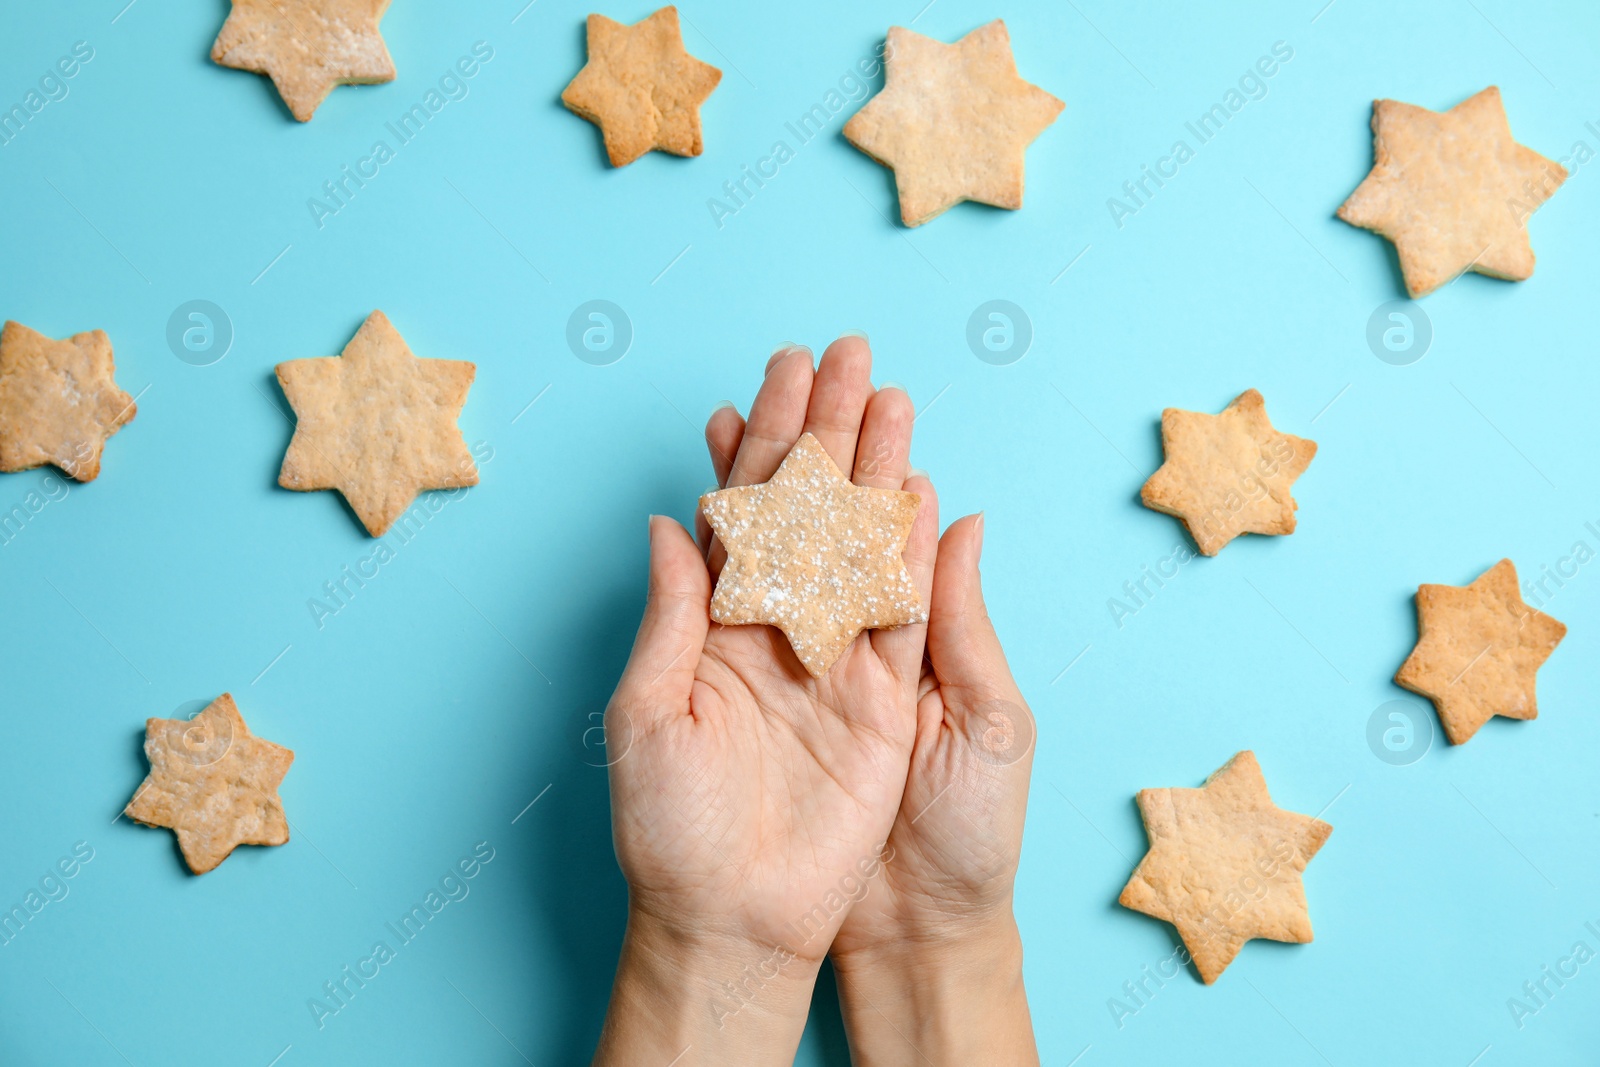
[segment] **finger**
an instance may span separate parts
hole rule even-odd
[[[874,392],[871,382],[871,352],[866,339],[856,336],[844,336],[832,343],[825,351],[816,372],[803,430],[815,435],[838,467],[848,474],[855,462],[857,441],[868,400]]]
[[[801,345],[789,349],[772,363],[753,403],[725,486],[732,487],[764,482],[771,477],[803,432],[814,377],[811,351]]]
[[[726,484],[745,429],[745,421],[731,403],[726,403],[714,411],[708,420],[705,431],[705,438],[718,485],[720,488]]]
[[[914,408],[908,395],[899,387],[885,386],[871,396],[862,419],[859,442],[856,450],[853,479],[856,484],[878,488],[900,489],[907,478]]]
[[[766,364],[764,373],[769,373],[779,360],[791,350],[795,348],[806,348],[807,346],[799,345],[793,342],[781,342],[775,349]]]
[[[715,534],[703,512],[697,508],[694,523],[694,540],[704,560],[709,556]]]
[[[725,485],[736,453],[744,432],[745,422],[731,402],[723,402],[709,417],[705,432],[705,439],[714,471],[717,489]],[[703,557],[708,557],[712,548],[714,534],[702,511],[697,509],[695,515],[695,540],[701,549]]]
[[[906,568],[917,590],[920,602],[930,613],[937,558],[940,551],[938,532],[939,524],[937,492],[924,472],[914,472],[904,483],[905,491],[916,493],[921,499],[903,555]],[[921,674],[927,630],[927,623],[917,623],[890,629],[871,631],[872,648],[907,686],[914,686]]]
[[[686,713],[695,673],[709,628],[710,580],[705,563],[685,528],[664,516],[650,516],[650,567],[648,597],[640,628],[612,702],[636,718]]]
[[[927,640],[929,660],[949,703],[973,708],[997,698],[1021,703],[1021,696],[1014,681],[1002,647],[985,607],[979,566],[983,537],[983,515],[964,517],[951,525],[940,541],[932,587]]]
[[[724,487],[731,488],[764,482],[772,476],[802,434],[813,378],[811,350],[802,346],[795,346],[779,352],[769,361],[767,374],[751,408],[726,478],[721,480]],[[724,548],[713,537],[707,550],[706,561],[713,576],[719,575],[726,558]]]

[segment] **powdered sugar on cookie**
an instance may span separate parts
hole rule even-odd
[[[729,558],[719,578],[711,606],[712,619],[725,624],[770,624],[783,631],[801,662],[813,676],[822,677],[862,630],[926,621],[926,613],[902,555],[921,499],[914,493],[855,486],[845,478],[813,435],[803,435],[770,482],[711,493],[701,499],[702,511],[726,549]]]

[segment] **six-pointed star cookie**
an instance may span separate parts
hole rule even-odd
[[[276,365],[277,378],[298,420],[280,472],[279,485],[299,491],[339,489],[372,536],[382,536],[422,490],[476,486],[479,475],[456,423],[476,373],[472,362],[416,358],[382,311],[373,311],[340,356],[292,360]]]
[[[1389,238],[1395,245],[1409,296],[1420,297],[1468,270],[1501,279],[1522,281],[1533,273],[1535,261],[1526,228],[1527,219],[1569,176],[1563,166],[1514,141],[1497,87],[1492,86],[1442,113],[1383,98],[1373,105],[1374,168],[1336,213],[1341,219]]]
[[[7,321],[0,333],[0,471],[13,472],[51,463],[81,483],[91,481],[99,474],[104,442],[135,416],[136,401],[115,384],[112,346],[104,331],[81,332],[65,340],[53,340],[19,323]]]
[[[1453,745],[1466,742],[1494,715],[1524,720],[1537,718],[1535,674],[1566,634],[1566,625],[1528,606],[1520,596],[1515,566],[1504,558],[1466,587],[1423,583],[1416,594],[1419,638],[1415,648],[1394,677],[1397,684],[1429,698],[1435,704],[1446,735]]]
[[[1316,442],[1277,432],[1268,419],[1261,394],[1253,388],[1241,394],[1218,416],[1169,408],[1162,414],[1163,464],[1141,488],[1144,506],[1179,518],[1203,554],[1212,556],[1240,533],[1291,534],[1296,529],[1296,503],[1289,490],[1316,454]]]
[[[721,80],[720,70],[689,55],[684,46],[676,7],[665,6],[632,27],[595,13],[587,16],[587,63],[561,93],[566,108],[601,127],[608,158],[614,167],[625,166],[654,148],[682,156],[699,156],[703,149],[699,109]]]
[[[147,719],[145,749],[151,770],[124,810],[129,817],[147,825],[173,829],[186,862],[195,874],[204,874],[219,865],[239,845],[281,845],[289,839],[289,830],[277,789],[295,757],[291,750],[251,735],[230,694],[224,693],[191,720]]]
[[[395,80],[395,68],[379,30],[379,22],[390,0],[233,0],[232,8],[212,48],[211,58],[219,65],[268,75],[296,120],[307,122],[335,85],[380,83]]]
[[[863,630],[924,621],[927,617],[902,557],[921,499],[916,493],[856,486],[844,477],[815,436],[805,433],[767,483],[712,492],[700,499],[703,512],[727,552],[727,561],[719,577],[711,606],[711,618],[723,624],[771,624],[782,631],[810,675],[821,678]]]
[[[1331,833],[1333,827],[1315,818],[1279,809],[1273,804],[1254,753],[1241,750],[1199,788],[1141,789],[1136,798],[1151,846],[1118,898],[1123,906],[1175,924],[1204,983],[1213,983],[1249,939],[1262,938],[1298,943],[1311,942],[1312,934],[1301,874]]]
[[[1018,76],[1004,21],[996,19],[950,46],[899,26],[887,31],[885,88],[845,124],[844,134],[857,148],[894,171],[903,222],[908,228],[923,224],[964,199],[1009,209],[1022,207],[1025,149],[1060,114],[1064,102]]]

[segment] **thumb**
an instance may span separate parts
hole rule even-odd
[[[661,712],[686,710],[700,655],[708,633],[711,586],[706,564],[691,536],[680,524],[664,516],[650,516],[650,567],[647,603],[631,654],[617,689],[617,698],[634,707],[649,706]]]
[[[983,536],[983,515],[964,517],[951,525],[939,542],[932,588],[927,639],[929,661],[941,687],[954,702],[971,709],[992,700],[1017,701],[1021,699],[984,602],[979,567]]]

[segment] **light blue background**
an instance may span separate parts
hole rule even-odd
[[[1037,1034],[1046,1063],[1593,1063],[1600,1024],[1600,961],[1589,964],[1518,1030],[1506,1002],[1600,923],[1600,721],[1595,714],[1600,562],[1590,562],[1545,605],[1572,630],[1539,677],[1539,722],[1492,721],[1471,744],[1393,768],[1369,751],[1365,728],[1416,636],[1411,596],[1418,582],[1465,583],[1504,555],[1533,578],[1582,540],[1597,550],[1595,273],[1600,162],[1581,168],[1531,223],[1538,273],[1517,286],[1470,275],[1424,301],[1436,337],[1421,363],[1391,367],[1366,348],[1368,315],[1402,291],[1389,245],[1332,217],[1371,164],[1370,99],[1384,95],[1439,109],[1498,83],[1518,139],[1555,159],[1600,143],[1600,17],[1591,5],[1477,0],[1166,4],[905,2],[772,5],[695,0],[684,8],[689,49],[726,72],[705,110],[705,156],[605,167],[597,129],[562,110],[557,94],[583,61],[583,8],[557,0],[395,5],[382,22],[399,80],[335,91],[308,126],[291,122],[267,80],[208,62],[225,2],[6,5],[0,102],[8,106],[79,39],[96,55],[0,155],[0,313],[56,336],[104,327],[139,416],[109,443],[102,478],[50,503],[0,550],[5,736],[0,749],[0,904],[10,907],[79,840],[96,856],[0,955],[0,1061],[27,1064],[575,1063],[593,1050],[622,929],[625,893],[610,847],[605,779],[582,743],[625,658],[642,600],[648,511],[688,518],[710,478],[698,427],[721,398],[747,405],[772,346],[868,330],[881,379],[903,382],[920,409],[913,460],[934,473],[946,518],[985,508],[989,604],[1041,727],[1018,904]],[[320,630],[306,602],[373,547],[336,495],[281,492],[274,481],[291,429],[271,374],[277,360],[336,353],[372,308],[384,308],[418,354],[477,361],[462,432],[494,449],[478,488],[450,503]],[[720,229],[706,201],[758,159],[898,23],[949,41],[999,14],[1007,18],[1020,71],[1068,104],[1027,154],[1027,208],[1015,214],[966,204],[916,231],[899,227],[891,177],[839,136],[853,102]],[[1193,785],[1241,747],[1257,751],[1277,802],[1337,828],[1305,878],[1317,940],[1306,947],[1253,942],[1211,989],[1185,971],[1118,1029],[1107,1001],[1172,950],[1173,929],[1114,904],[1145,843],[1132,797],[1141,786]],[[1107,601],[1185,540],[1176,522],[1138,506],[1138,485],[1158,464],[1161,407],[1217,410],[1246,387],[1259,387],[1279,428],[1318,440],[1293,538],[1248,538],[1192,563],[1119,629]],[[281,792],[296,833],[286,848],[244,849],[203,879],[184,872],[169,834],[112,820],[143,777],[142,724],[229,689],[254,730],[298,753]],[[338,215],[317,228],[305,203],[480,40],[495,57]],[[496,858],[320,1032],[305,1003],[482,840]],[[1253,100],[1120,230],[1105,205],[1280,39],[1295,53]],[[197,368],[175,359],[163,336],[173,308],[198,297],[225,307],[237,336],[222,362]],[[999,368],[976,360],[963,336],[972,309],[997,297],[1023,306],[1036,334],[1025,359]],[[568,314],[594,297],[626,308],[636,339],[614,366],[580,363],[563,341]],[[847,1062],[827,980],[799,1063]],[[0,476],[0,511],[48,484],[37,471]],[[606,12],[632,22],[651,8],[631,1]]]

